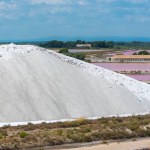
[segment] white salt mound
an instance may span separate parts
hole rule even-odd
[[[140,114],[145,113],[150,111],[150,85],[146,84],[125,76],[75,59],[35,46],[27,45],[17,45],[11,44],[9,45],[1,45],[0,48],[0,122],[23,122],[44,120],[46,121],[64,119],[68,118],[69,119],[83,117],[104,117],[113,115]]]

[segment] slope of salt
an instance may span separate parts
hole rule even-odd
[[[147,84],[136,80],[134,79],[121,74],[99,67],[96,66],[79,60],[65,56],[61,54],[55,53],[57,52],[50,51],[50,53],[54,55],[56,57],[64,61],[72,64],[80,68],[85,71],[87,71],[92,74],[101,78],[104,78],[108,80],[109,81],[114,83],[125,87],[133,93],[139,100],[146,99],[150,101],[150,85]]]

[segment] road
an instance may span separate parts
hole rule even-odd
[[[150,148],[150,138],[145,138],[147,139],[142,139],[135,141],[131,141],[119,142],[115,142],[108,144],[102,144],[94,146],[86,147],[76,148],[68,149],[71,150],[138,150],[136,149],[140,150],[138,149]],[[67,149],[62,149],[65,150],[69,150]]]

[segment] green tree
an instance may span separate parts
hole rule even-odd
[[[140,55],[150,55],[150,53],[146,51],[141,51],[137,54]]]

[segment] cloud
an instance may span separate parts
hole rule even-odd
[[[0,0],[0,27],[9,27],[13,32],[15,29],[16,33],[20,28],[20,33],[24,32],[25,34],[31,31],[31,33],[37,29],[37,33],[40,32],[42,33],[38,33],[44,36],[49,36],[51,32],[55,35],[54,30],[57,35],[64,33],[68,33],[68,35],[72,33],[81,34],[85,34],[84,29],[88,33],[94,34],[98,35],[100,32],[105,33],[105,30],[109,34],[116,34],[115,30],[122,32],[122,28],[126,27],[127,29],[134,27],[136,30],[139,26],[144,28],[143,33],[148,34],[150,30],[149,26],[150,22],[150,16],[149,18],[150,10],[150,5],[149,0]],[[7,33],[9,38],[10,34],[5,28],[0,28],[1,33]],[[136,36],[139,32],[135,32]]]
[[[118,1],[116,0],[96,0],[96,2],[97,2],[100,3],[98,2],[103,3],[110,3]]]
[[[3,19],[15,19],[16,17],[14,14],[14,12],[17,8],[17,6],[15,2],[13,1],[8,2],[4,1],[0,1],[0,17]]]
[[[31,3],[34,4],[43,4],[56,5],[60,5],[72,2],[69,0],[31,0]]]
[[[121,0],[123,1],[119,0],[96,0],[96,2],[105,3],[119,2],[124,2],[137,4],[140,3],[148,3],[150,1],[148,0]]]
[[[85,0],[79,0],[76,2],[80,5],[87,5],[87,1]]]
[[[147,3],[149,1],[147,0],[126,0],[126,2],[130,2],[135,4],[142,3]]]
[[[127,21],[139,23],[143,23],[150,22],[150,17],[149,16],[137,15],[132,16],[134,15],[127,15],[123,17],[125,18],[124,19],[128,20]]]
[[[0,11],[7,10],[17,9],[15,8],[17,7],[15,3],[12,2],[0,1]]]
[[[35,5],[40,4],[44,4],[56,6],[57,5],[71,5],[72,4],[85,5],[90,1],[88,0],[31,0],[31,4]]]

